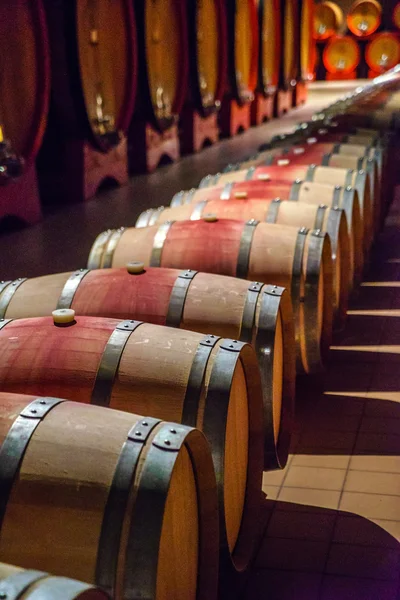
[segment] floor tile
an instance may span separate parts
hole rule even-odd
[[[293,503],[305,506],[308,511],[310,506],[311,506],[324,511],[324,509],[337,509],[339,504],[340,492],[336,491],[317,490],[302,488],[293,488],[283,487],[280,492],[278,498],[278,506],[280,501]]]
[[[256,568],[265,568],[281,570],[322,573],[327,557],[329,549],[329,542],[275,538],[268,538],[267,536],[264,540],[257,557],[256,562]]]
[[[334,575],[345,575],[355,577],[364,577],[382,580],[398,581],[400,566],[400,551],[387,548],[377,548],[369,546],[344,544],[333,543],[330,549],[328,559],[326,566],[326,573]]]
[[[398,520],[400,511],[400,502],[398,496],[386,496],[378,494],[370,494],[350,492],[344,492],[341,499],[339,509],[345,511],[360,515],[369,518],[373,518],[391,520]]]
[[[320,574],[271,570],[255,570],[251,575],[243,600],[319,600],[319,592],[322,576]]]
[[[350,470],[347,475],[344,487],[344,491],[363,492],[370,494],[395,495],[399,496],[399,518],[400,516],[400,474],[370,472],[367,477],[364,471],[358,471]]]
[[[392,521],[377,520],[373,520],[363,517],[340,512],[336,521],[332,541],[339,543],[351,544],[397,549],[400,547],[396,538],[400,536],[400,523]]]
[[[397,600],[397,583],[388,581],[376,581],[369,579],[363,579],[351,577],[341,577],[328,575],[323,578],[320,600]],[[295,595],[292,599],[295,600]]]
[[[314,512],[308,512],[275,510],[268,525],[267,536],[272,537],[295,539],[300,539],[314,541],[328,541],[331,539],[336,517],[336,511]]]
[[[288,473],[284,483],[284,487],[307,488],[326,490],[341,490],[343,485],[346,472],[346,470],[336,469],[296,466],[292,465]]]

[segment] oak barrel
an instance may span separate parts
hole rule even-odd
[[[300,79],[304,82],[308,82],[313,79],[317,55],[316,46],[313,34],[314,10],[314,0],[301,0],[300,5],[300,50],[299,54],[300,74]]]
[[[137,55],[136,30],[132,0],[117,0],[113,2],[106,0],[74,0],[64,3],[44,0],[49,28],[51,50],[52,88],[51,124],[55,131],[61,131],[67,137],[86,139],[98,150],[105,152],[120,143],[121,134],[127,132],[132,116],[136,94],[137,74]]]
[[[319,370],[326,360],[332,326],[333,303],[331,246],[328,236],[321,232],[259,222],[252,220],[245,222],[226,219],[220,220],[213,215],[198,221],[180,221],[139,229],[132,228],[115,230],[109,234],[100,234],[91,251],[98,256],[98,266],[104,267],[103,260],[107,259],[108,267],[124,266],[132,256],[146,265],[158,267],[186,268],[239,277],[245,279],[290,288],[295,317],[295,327],[298,367],[310,372]],[[299,301],[304,292],[304,301]]]
[[[163,223],[170,220],[198,220],[210,214],[214,214],[219,218],[246,220],[253,219],[270,223],[300,227],[304,226],[310,229],[319,229],[328,233],[331,241],[333,266],[334,309],[338,322],[342,325],[345,319],[348,301],[350,260],[348,231],[345,215],[341,209],[330,208],[326,205],[315,206],[294,202],[282,202],[281,198],[267,199],[246,199],[246,192],[237,193],[237,198],[226,202],[225,198],[207,199],[206,190],[198,190],[204,194],[205,199],[193,204],[186,204],[173,208],[149,209],[141,214],[136,223],[136,227],[145,227],[151,225]]]
[[[281,30],[280,26],[281,20],[281,8],[279,0],[259,0],[258,9],[260,45],[259,52],[258,85],[258,90],[266,97],[274,94],[278,88],[282,46],[281,45]]]
[[[382,4],[377,0],[356,0],[351,6],[347,14],[347,24],[350,32],[359,37],[369,36],[375,32],[380,26],[382,15]]]
[[[256,351],[262,379],[265,416],[265,469],[283,468],[287,462],[293,415],[295,372],[293,314],[288,290],[219,275],[172,269],[145,267],[137,263],[130,263],[127,268],[115,269],[81,270],[16,281],[2,286],[3,291],[0,295],[0,318],[21,318],[46,316],[56,309],[74,309],[78,315],[127,319],[134,319],[150,323],[227,337],[251,343]],[[270,422],[275,424],[273,432],[269,427]]]
[[[197,110],[205,117],[218,110],[225,92],[227,67],[227,33],[226,14],[224,0],[198,0],[188,4],[188,28],[191,96]]]
[[[339,5],[329,0],[325,0],[325,1],[315,4],[314,27],[314,37],[319,40],[325,40],[334,35],[338,34],[343,26],[344,18],[343,12]]]
[[[0,470],[2,489],[0,508],[0,556],[2,561],[19,564],[24,569],[50,570],[54,574],[92,583],[108,591],[114,599],[137,598],[191,600],[216,598],[218,563],[218,515],[217,490],[210,449],[202,433],[192,428],[134,414],[47,397],[0,393]],[[71,378],[71,393],[75,384]]]
[[[400,43],[398,34],[389,32],[383,32],[376,35],[368,44],[365,50],[365,59],[370,69],[377,73],[382,73],[394,67],[400,60]]]
[[[368,223],[365,223],[363,207],[370,197],[369,190],[369,181],[366,173],[347,169],[327,167],[312,165],[292,165],[288,163],[272,166],[262,166],[246,169],[241,169],[207,176],[201,180],[199,187],[204,188],[215,185],[222,185],[233,182],[256,181],[264,183],[270,182],[290,182],[293,187],[302,185],[303,181],[323,184],[342,188],[337,192],[342,198],[345,191],[347,195],[355,196],[352,191],[356,191],[359,204],[362,232],[361,241],[365,250],[369,248]],[[316,197],[312,194],[312,203],[328,203],[325,197]],[[325,190],[332,199],[333,187],[328,188],[319,188],[320,193]],[[353,228],[350,219],[352,208],[346,214],[350,231]],[[290,199],[299,200],[298,196],[293,192]],[[316,190],[315,186],[309,186],[308,190]],[[306,198],[302,196],[300,200],[305,202]]]
[[[50,93],[50,68],[48,34],[42,0],[13,0],[0,2],[0,61],[1,83],[0,94],[0,111],[1,143],[5,139],[9,141],[10,147],[17,155],[22,156],[28,165],[33,163],[39,150],[46,125]]]
[[[228,77],[231,91],[234,97],[240,106],[252,102],[257,84],[258,52],[259,48],[257,11],[256,0],[226,0],[228,39]]]
[[[282,23],[282,58],[280,80],[281,89],[288,90],[295,86],[299,75],[298,60],[300,30],[299,17],[299,9],[297,0],[283,0]]]
[[[0,597],[9,600],[49,600],[57,598],[64,600],[110,600],[110,596],[105,592],[89,584],[63,577],[56,577],[44,572],[30,569],[24,569],[3,563],[0,563]]]
[[[189,67],[187,4],[184,0],[134,0],[137,20],[139,55],[139,78],[140,92],[138,112],[146,117],[158,131],[162,132],[177,122],[187,94]]]
[[[74,400],[141,414],[198,427],[211,442],[215,469],[219,486],[221,563],[225,569],[227,564],[244,570],[250,560],[253,550],[263,466],[263,414],[261,381],[255,352],[251,346],[242,342],[134,321],[80,316],[61,327],[50,316],[28,319],[5,321],[0,332],[1,355],[0,388],[5,391],[64,396]],[[68,309],[62,309],[57,318],[70,314]]]
[[[340,76],[349,75],[355,71],[360,61],[360,52],[356,41],[351,36],[334,36],[329,39],[328,42],[323,51],[323,63],[328,73],[340,75]]]
[[[393,9],[392,17],[392,21],[396,28],[399,29],[400,29],[400,2],[397,2]]]

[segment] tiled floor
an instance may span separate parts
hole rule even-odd
[[[289,465],[283,472],[267,473],[264,477],[264,490],[267,495],[264,506],[267,525],[255,566],[246,589],[245,600],[398,600],[400,596],[400,229],[400,192],[376,245],[369,274],[352,303],[346,327],[333,346],[331,367],[322,381],[299,385],[295,436]]]

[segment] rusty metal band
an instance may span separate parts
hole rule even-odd
[[[152,214],[154,209],[148,209],[140,213],[140,214],[135,224],[135,228],[141,228],[149,226],[149,220]]]
[[[114,231],[106,244],[102,260],[102,268],[111,268],[114,254],[116,248],[120,240],[125,229],[126,228],[122,227]]]
[[[176,221],[167,221],[160,225],[156,232],[154,237],[153,246],[150,259],[150,267],[160,267],[161,263],[163,247],[169,231],[172,225]]]
[[[5,290],[8,285],[12,283],[12,280],[8,280],[6,281],[0,281],[0,295]]]
[[[354,171],[353,169],[348,169],[346,175],[344,185],[344,187],[351,187],[353,179]]]
[[[49,412],[53,408],[64,401],[58,398],[44,397],[35,400],[28,404],[20,413],[11,426],[6,436],[0,449],[0,532],[1,530],[9,499],[14,483],[16,479],[26,450],[33,434],[37,427]]]
[[[245,223],[242,233],[240,243],[236,269],[236,277],[246,279],[248,274],[249,263],[252,243],[255,230],[260,221],[252,219]]]
[[[180,327],[181,322],[188,290],[195,276],[197,275],[198,271],[188,269],[180,273],[177,278],[172,289],[169,302],[168,311],[166,317],[166,326],[177,328]]]
[[[91,396],[91,403],[99,406],[108,407],[111,398],[113,385],[124,349],[128,341],[130,336],[143,322],[131,320],[121,321],[111,335],[104,349],[98,368]]]
[[[90,271],[89,269],[80,269],[72,274],[66,282],[59,298],[57,305],[57,309],[69,309],[71,306],[76,292],[80,284],[83,279]]]
[[[299,179],[296,179],[292,184],[290,191],[289,197],[289,201],[298,201],[301,187],[302,183],[303,185],[303,180]]]
[[[248,288],[242,316],[240,335],[240,340],[247,343],[252,343],[256,315],[256,311],[260,293],[264,284],[259,282],[252,282]]]
[[[245,181],[249,181],[253,179],[256,168],[254,167],[250,167],[247,171],[245,178]]]
[[[24,571],[15,573],[0,581],[0,598],[7,600],[17,600],[23,596],[29,589],[32,585],[45,578],[48,577],[48,574],[40,571],[32,570],[24,570]]]
[[[341,207],[345,212],[348,223],[348,227],[351,232],[352,228],[353,209],[354,203],[353,201],[354,197],[354,188],[350,187],[340,188],[341,191],[343,188],[343,193],[341,201]]]
[[[107,243],[113,232],[114,231],[110,229],[99,234],[92,246],[89,256],[87,266],[90,269],[97,269],[101,267],[102,259],[103,254],[105,245]]]
[[[123,524],[125,520],[129,497],[141,452],[154,428],[160,423],[160,419],[148,418],[143,418],[132,427],[122,447],[112,481],[104,511],[96,561],[95,583],[105,589],[113,598],[115,594],[115,585]]]
[[[200,189],[213,186],[217,184],[220,177],[220,173],[215,174],[217,175],[208,175],[206,176],[200,181],[199,188]]]
[[[358,171],[355,180],[354,186],[357,191],[358,191],[360,199],[360,203],[364,211],[364,200],[365,196],[366,180],[366,170],[362,169]]]
[[[149,600],[157,597],[156,591],[159,560],[159,549],[166,503],[173,470],[180,450],[191,429],[181,425],[166,423],[159,429],[149,445],[141,471],[136,477],[136,497],[132,510],[126,550],[125,564],[129,566],[124,573],[123,586],[125,598]]]
[[[273,396],[274,370],[274,355],[276,328],[279,317],[282,296],[285,292],[285,288],[273,285],[266,285],[262,291],[257,336],[255,342],[255,348],[261,376],[263,391],[264,419],[264,458],[265,468],[272,469],[283,468],[287,461],[289,448],[290,436],[286,423],[292,420],[292,415],[287,414],[288,405],[282,397],[281,424],[279,438],[275,441],[274,430],[274,400]],[[283,373],[284,379],[289,374]],[[292,413],[292,409],[290,405],[290,413]]]
[[[229,550],[225,526],[226,516],[224,510],[224,482],[225,460],[225,447],[226,427],[232,383],[237,363],[240,359],[240,354],[245,344],[236,340],[224,339],[218,350],[210,377],[204,409],[203,425],[202,429],[212,448],[214,467],[216,473],[219,502],[220,534],[220,549]]]
[[[277,220],[278,216],[278,215],[282,201],[280,198],[276,198],[274,199],[273,199],[268,208],[266,216],[265,222],[275,224]]]
[[[305,331],[306,337],[306,353],[308,365],[312,365],[321,364],[321,351],[318,330],[318,290],[319,280],[321,273],[321,262],[326,233],[322,233],[317,230],[312,232],[309,238],[309,243],[306,270],[304,308]]]
[[[200,342],[197,348],[190,371],[185,395],[183,403],[182,418],[182,423],[192,427],[196,427],[197,423],[199,405],[204,388],[204,384],[207,365],[213,349],[221,337],[213,335],[206,335]]]
[[[301,296],[301,284],[303,269],[303,260],[306,240],[309,233],[309,229],[302,227],[298,232],[296,240],[294,255],[293,259],[292,270],[291,295],[294,312],[297,320],[300,306],[299,304],[305,300]]]
[[[8,285],[4,290],[0,298],[0,319],[4,319],[9,305],[15,293],[18,289],[28,278],[19,278]]]
[[[198,220],[202,217],[203,211],[206,207],[208,203],[208,200],[203,200],[195,204],[192,212],[190,216],[190,221]]]
[[[234,182],[230,182],[225,184],[222,191],[220,196],[220,200],[228,200],[230,199],[234,184]]]
[[[318,206],[318,207],[314,224],[314,229],[324,229],[323,224],[324,226],[324,221],[326,213],[327,207],[328,209],[327,205],[322,204]]]

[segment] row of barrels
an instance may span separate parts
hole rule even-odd
[[[250,565],[258,541],[262,472],[286,466],[293,424],[295,375],[321,371],[328,360],[332,326],[343,327],[349,292],[355,290],[386,209],[395,174],[392,148],[397,136],[391,114],[399,109],[400,76],[395,71],[322,112],[287,136],[280,136],[260,154],[200,182],[199,188],[174,195],[172,206],[140,215],[137,227],[105,231],[94,242],[86,269],[0,283],[0,559],[6,563],[88,582],[87,597],[96,598],[94,584],[116,599],[197,600],[233,597]],[[42,573],[32,586],[60,583]],[[4,566],[5,576],[32,577]],[[77,597],[81,584],[67,582]]]
[[[203,117],[217,111],[227,93],[241,105],[251,101],[256,90],[267,95],[275,92],[278,86],[291,86],[298,78],[309,79],[313,69],[312,0],[303,0],[300,7],[294,0],[238,0],[233,1],[215,0],[190,2],[161,0],[75,1],[25,0],[2,2],[0,10],[0,37],[2,84],[0,94],[0,136],[2,163],[1,181],[13,177],[23,169],[34,161],[42,142],[48,116],[59,136],[86,138],[98,151],[105,152],[119,144],[122,133],[127,134],[134,114],[148,121],[159,132],[176,123],[184,103],[191,102]]]
[[[315,9],[314,28],[313,33],[316,40],[325,40],[337,34],[344,34],[347,30],[357,37],[366,37],[371,35],[377,31],[381,25],[383,8],[381,3],[377,0],[355,0],[349,8],[345,19],[343,10],[337,3],[330,0],[324,0],[315,4]],[[396,8],[393,13],[393,21],[396,26]]]
[[[400,61],[400,39],[398,33],[386,32],[377,33],[368,43],[362,56],[362,49],[356,39],[350,36],[335,36],[331,37],[323,49],[322,56],[323,63],[327,73],[350,77],[358,68],[362,59],[365,61],[370,71],[370,77],[374,77],[385,71],[392,69]]]

